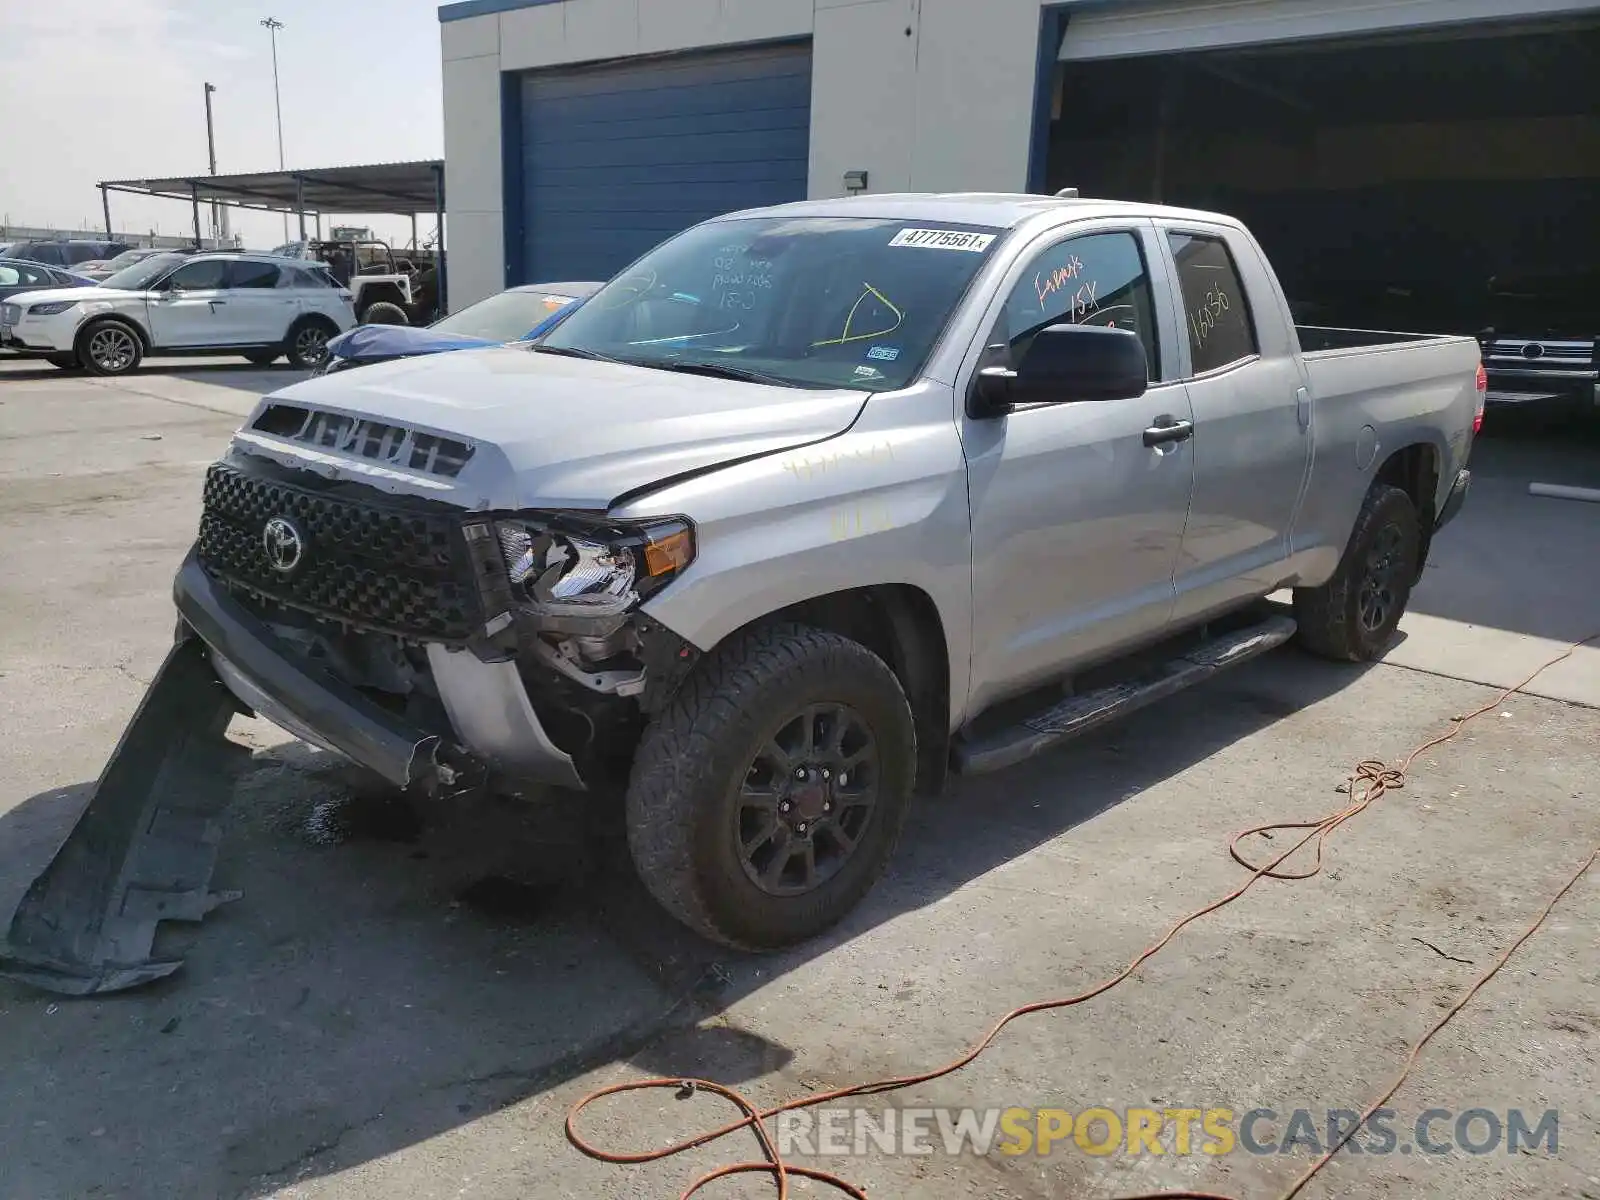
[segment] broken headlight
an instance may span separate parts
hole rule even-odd
[[[621,617],[643,599],[661,588],[693,561],[695,549],[692,523],[679,517],[636,523],[582,521],[555,515],[532,514],[527,517],[497,521],[496,532],[514,595],[524,610],[547,621],[552,629],[567,627],[575,630],[594,621]]]

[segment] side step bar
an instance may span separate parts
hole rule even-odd
[[[1206,641],[1189,652],[1166,663],[1141,680],[1117,684],[1063,700],[1015,725],[975,738],[957,737],[953,751],[954,767],[959,774],[970,775],[1002,770],[1043,752],[1067,740],[1204,681],[1223,670],[1259,656],[1288,642],[1297,630],[1293,618],[1276,615],[1255,626]]]

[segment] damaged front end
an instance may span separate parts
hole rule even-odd
[[[642,613],[640,605],[695,558],[694,528],[683,518],[624,523],[593,512],[473,512],[422,496],[398,495],[343,470],[314,470],[236,448],[207,472],[200,536],[173,584],[179,636],[65,844],[29,890],[0,946],[0,974],[69,995],[116,991],[168,975],[182,964],[154,952],[161,920],[198,920],[225,898],[208,890],[236,765],[247,755],[223,736],[234,712],[257,713],[306,741],[354,760],[404,790],[444,796],[486,786],[596,788],[619,782],[647,720],[666,702],[698,657],[696,649]]]

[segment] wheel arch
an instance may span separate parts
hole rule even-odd
[[[942,791],[948,772],[951,673],[949,647],[944,624],[935,601],[927,592],[911,584],[879,584],[846,589],[800,600],[746,624],[734,633],[769,623],[793,622],[833,632],[857,642],[881,658],[897,676],[911,705],[918,741],[917,793],[927,795]]]
[[[388,302],[404,308],[408,302],[403,289],[396,282],[385,281],[371,286],[365,286],[357,293],[356,307],[363,311],[377,302]]]
[[[281,342],[282,347],[289,347],[296,331],[309,324],[320,324],[330,330],[330,336],[336,336],[340,331],[337,322],[325,313],[314,311],[303,311],[297,313],[291,321]]]
[[[77,352],[83,337],[87,331],[95,325],[107,321],[119,323],[130,329],[139,340],[142,353],[148,355],[152,353],[154,348],[151,334],[137,317],[128,313],[113,310],[93,313],[83,320],[74,332],[73,339],[73,350]]]
[[[1416,509],[1421,536],[1417,570],[1417,582],[1421,579],[1430,551],[1437,514],[1437,506],[1443,468],[1443,457],[1438,447],[1431,442],[1418,441],[1394,450],[1380,466],[1374,478],[1374,483],[1397,487],[1409,497]]]

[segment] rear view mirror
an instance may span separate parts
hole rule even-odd
[[[979,372],[972,413],[974,417],[999,416],[1018,405],[1113,401],[1140,397],[1148,388],[1149,364],[1141,338],[1134,331],[1086,325],[1058,324],[1037,331],[1016,368],[988,367]]]

